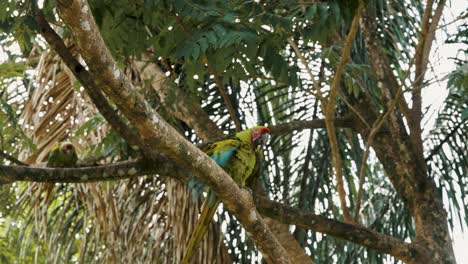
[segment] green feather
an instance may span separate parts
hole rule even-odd
[[[63,142],[53,147],[49,154],[47,163],[47,167],[73,167],[77,164],[78,159],[74,146],[69,142]]]
[[[231,176],[234,181],[241,186],[244,186],[247,179],[252,175],[257,163],[257,157],[261,157],[260,151],[258,146],[254,146],[252,142],[252,131],[266,128],[262,126],[257,126],[238,133],[232,138],[212,143],[206,148],[205,152],[221,167],[225,170],[227,174]],[[188,242],[186,252],[181,263],[189,263],[205,233],[215,213],[220,202],[216,197],[211,189],[202,207],[202,211]],[[204,183],[197,183],[191,180],[191,186],[198,186]]]

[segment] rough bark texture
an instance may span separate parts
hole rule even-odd
[[[264,197],[256,197],[256,201],[257,207],[261,213],[274,218],[282,222],[294,225],[330,235],[345,240],[392,255],[401,260],[410,263],[416,263],[426,257],[422,248],[415,245],[403,242],[393,237],[381,234],[363,226],[356,224],[352,224],[344,223],[305,211],[286,206],[279,203],[271,201]]]
[[[433,180],[428,175],[422,154],[419,140],[412,140],[405,130],[401,113],[406,119],[411,133],[418,133],[418,125],[414,124],[422,120],[413,120],[408,112],[407,106],[402,97],[399,103],[399,111],[393,111],[385,125],[376,136],[372,146],[397,192],[402,196],[403,200],[410,210],[415,222],[416,232],[416,238],[413,243],[425,249],[425,256],[421,255],[421,259],[416,259],[416,263],[455,263],[451,240],[449,235],[446,212]],[[371,10],[366,10],[361,27],[370,56],[372,69],[382,92],[389,100],[393,99],[399,86],[391,70],[389,61],[382,49],[376,34],[375,19]],[[376,119],[376,114],[369,110],[365,101],[362,101],[355,106],[370,124]],[[362,123],[358,130],[366,139],[369,132]]]

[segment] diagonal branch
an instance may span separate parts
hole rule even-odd
[[[341,156],[340,158],[334,123],[334,116],[335,98],[337,94],[342,72],[345,64],[348,59],[352,43],[357,32],[362,11],[364,7],[364,1],[360,1],[348,35],[345,42],[345,45],[341,59],[336,71],[330,91],[328,102],[324,99],[318,83],[316,82],[312,72],[305,58],[302,54],[297,46],[291,38],[288,38],[288,42],[291,46],[305,67],[316,90],[317,96],[321,102],[322,108],[325,114],[325,122],[332,152],[332,158],[337,178],[337,187],[344,219],[349,222],[353,222],[353,219],[350,214],[346,202],[346,193],[344,187]],[[358,113],[357,115],[362,118]]]
[[[334,237],[349,241],[393,256],[405,262],[412,263],[424,254],[424,249],[414,244],[406,243],[396,238],[382,234],[363,226],[356,224],[348,224],[331,219],[302,210],[288,206],[278,202],[272,201],[265,197],[260,196],[256,196],[255,200],[258,210],[263,214],[287,224],[294,225],[314,231],[330,235]]]
[[[212,68],[208,66],[209,71],[214,75],[215,82],[225,103],[225,105],[235,125],[236,129],[237,132],[241,131],[241,124],[235,112],[234,108],[230,99],[226,91],[222,81],[219,76]]]
[[[368,49],[370,57],[370,63],[376,79],[378,87],[389,101],[394,97],[399,86],[398,80],[393,73],[387,56],[382,48],[383,46],[378,36],[377,26],[375,22],[376,20],[375,14],[367,7],[364,13],[361,25],[361,29],[365,42],[366,48]],[[403,96],[398,102],[399,109],[408,122],[407,123],[410,128],[414,125],[410,121],[410,110]],[[401,119],[398,115],[398,122]]]
[[[261,217],[256,211],[251,198],[249,194],[241,190],[227,174],[211,159],[182,136],[153,110],[121,71],[112,57],[98,29],[87,1],[64,0],[58,2],[58,10],[62,19],[69,28],[96,83],[115,104],[137,130],[141,138],[140,146],[145,156],[149,159],[155,159],[161,152],[171,157],[176,164],[191,171],[205,182],[213,189],[224,204],[237,218],[251,236],[267,261],[271,263],[288,263],[287,255],[284,249],[270,231]]]
[[[76,59],[60,37],[51,27],[40,10],[36,8],[35,19],[41,34],[46,40],[53,50],[54,49],[84,87],[92,101],[106,120],[111,126],[115,130],[132,145],[137,145],[141,146],[141,140],[117,113],[109,103],[95,83],[91,75],[80,62]]]
[[[175,84],[170,82],[156,63],[148,63],[137,61],[135,63],[140,70],[140,72],[142,79],[151,81],[151,86],[158,94],[162,104],[170,113],[187,124],[196,131],[197,135],[204,141],[214,137],[218,138],[222,137],[223,133],[211,119],[207,113],[202,109],[197,99],[190,94],[186,93]],[[145,55],[142,59],[146,59]]]
[[[6,153],[5,151],[1,150],[0,151],[0,157],[2,157],[7,160],[15,164],[22,166],[28,166],[27,164],[22,162],[16,158]]]
[[[295,53],[301,61],[301,62],[304,66],[312,82],[315,89],[316,89],[316,93],[314,93],[308,90],[305,91],[307,91],[319,99],[322,105],[322,109],[324,106],[325,108],[326,102],[323,96],[320,85],[315,79],[315,77],[310,68],[308,63],[306,59],[296,44],[290,36],[288,39],[288,43],[290,44],[293,49]]]
[[[433,0],[428,0],[426,6],[421,24],[421,28],[415,54],[415,80],[413,84],[411,118],[410,122],[414,124],[413,128],[411,131],[411,140],[414,148],[419,158],[422,165],[424,164],[423,159],[423,145],[421,135],[422,130],[421,126],[422,114],[422,98],[421,94],[425,75],[426,74],[429,60],[429,56],[437,27],[439,23],[446,0],[440,0],[433,15],[431,16],[433,8]]]
[[[357,224],[359,222],[359,218],[363,188],[365,172],[366,167],[367,163],[367,159],[370,151],[370,146],[373,146],[374,139],[377,134],[380,130],[384,123],[392,112],[395,107],[400,99],[403,93],[403,85],[401,85],[398,90],[387,111],[377,118],[374,122],[366,143],[364,154],[363,153],[358,179],[359,177],[359,184],[358,191],[356,199],[356,207],[354,218]],[[405,82],[410,72],[411,66],[413,61],[412,59],[409,69],[405,73],[402,83],[406,83]]]
[[[346,192],[344,188],[342,161],[340,155],[334,122],[335,98],[337,94],[340,81],[343,70],[350,53],[351,46],[357,32],[362,11],[364,7],[364,2],[361,0],[357,9],[351,25],[350,31],[346,39],[339,65],[336,70],[335,75],[330,90],[328,102],[326,106],[325,117],[325,121],[331,149],[333,162],[337,179],[337,187],[339,195],[341,207],[343,212],[343,216],[346,222],[354,222],[349,212],[346,201]]]

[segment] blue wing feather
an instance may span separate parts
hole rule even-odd
[[[210,156],[220,167],[225,168],[228,164],[230,160],[238,146],[239,145],[233,145],[228,147],[222,151],[210,154]],[[203,191],[205,187],[205,183],[198,181],[194,178],[191,178],[188,183],[188,188],[191,193],[194,200],[197,200]],[[211,190],[208,195],[209,203],[210,205],[214,205],[217,199],[216,195]]]
[[[220,167],[225,168],[230,160],[236,148],[237,147],[233,146],[221,152],[214,153],[210,156]]]

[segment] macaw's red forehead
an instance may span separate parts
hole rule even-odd
[[[74,149],[74,147],[72,143],[66,142],[64,143],[62,143],[61,148],[66,150],[70,150]]]
[[[260,127],[262,128],[254,129],[252,132],[252,139],[254,140],[258,138],[260,136],[265,133],[270,133],[270,130],[266,127]]]
[[[270,133],[270,132],[269,128],[265,127],[264,127],[259,130],[260,132],[260,134],[269,133]]]

